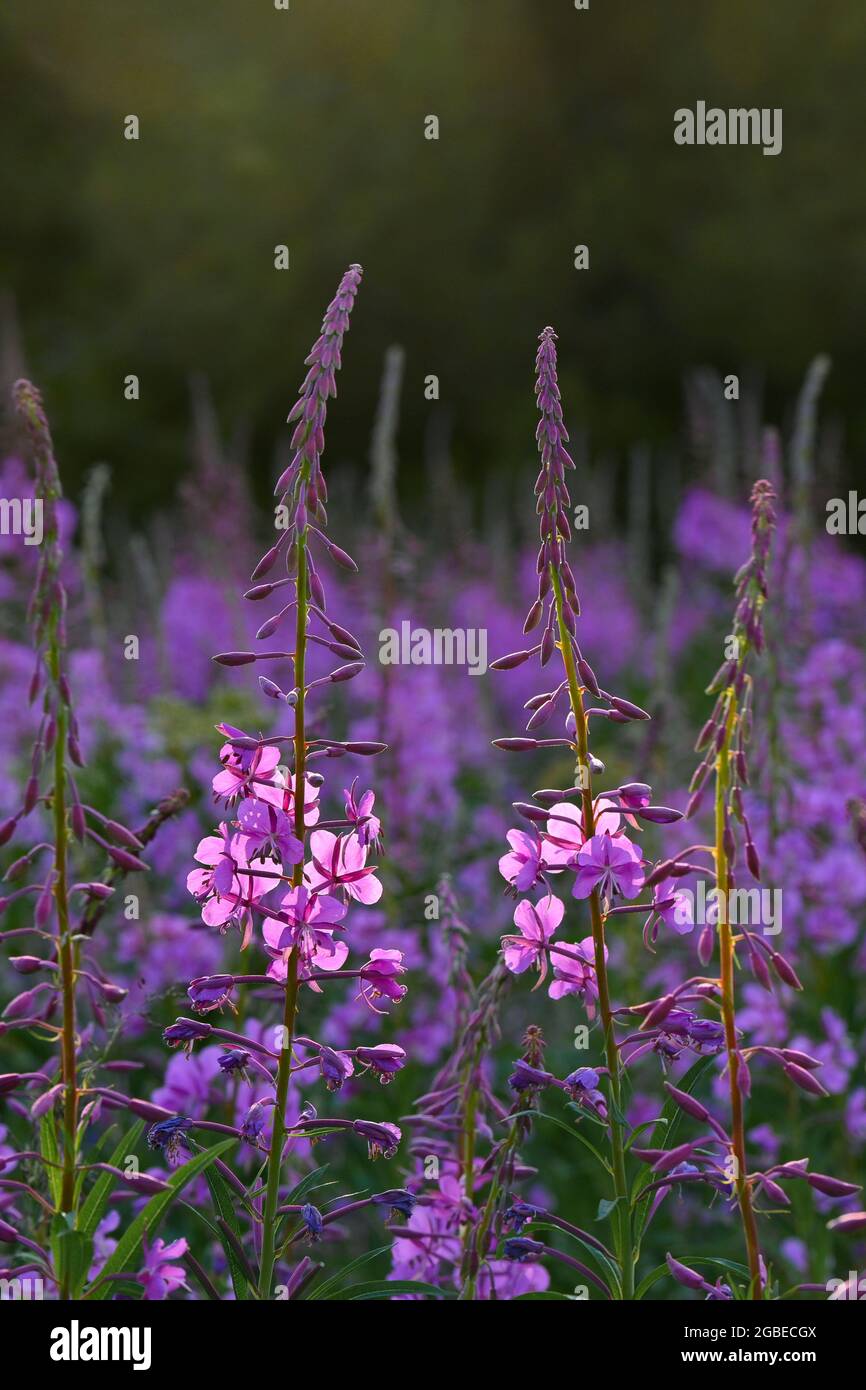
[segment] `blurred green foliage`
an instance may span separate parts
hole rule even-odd
[[[866,7],[824,0],[666,0],[664,6],[597,0],[583,13],[567,0],[297,0],[284,13],[267,0],[37,0],[17,0],[0,13],[0,147],[5,187],[0,280],[17,299],[28,368],[44,387],[70,482],[101,457],[114,464],[114,487],[131,508],[146,510],[170,497],[186,460],[188,371],[208,372],[226,424],[245,419],[253,430],[253,463],[264,496],[270,450],[297,385],[299,361],[343,268],[358,259],[368,271],[328,442],[331,458],[364,458],[383,351],[396,340],[408,349],[400,452],[410,465],[420,458],[429,412],[423,377],[436,372],[456,429],[458,463],[469,480],[523,463],[532,417],[531,383],[534,337],[549,320],[560,329],[564,394],[599,446],[620,448],[636,436],[665,440],[678,428],[682,371],[699,360],[726,371],[767,368],[768,415],[777,417],[816,350],[835,358],[827,404],[841,411],[861,444],[866,433],[860,341],[866,271],[866,187],[859,175],[866,114]],[[784,151],[768,159],[756,148],[681,148],[673,143],[673,112],[699,100],[784,108]],[[141,402],[123,401],[123,377],[132,371],[142,378]],[[572,267],[576,243],[590,246],[589,272]],[[140,117],[140,141],[123,139],[123,117]],[[290,247],[291,269],[274,270],[276,244]],[[439,142],[423,139],[427,114],[440,117]]]

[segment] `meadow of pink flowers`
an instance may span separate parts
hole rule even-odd
[[[538,428],[512,508],[471,520],[444,458],[432,461],[423,524],[399,512],[391,410],[380,408],[370,507],[326,465],[326,420],[364,325],[350,326],[363,272],[350,266],[329,305],[290,416],[271,513],[255,504],[242,462],[223,445],[199,383],[196,446],[172,512],[140,529],[103,521],[104,477],[68,499],[39,390],[24,380],[12,393],[19,444],[0,466],[0,496],[43,500],[42,545],[0,537],[0,862],[4,875],[0,912],[0,1278],[64,1299],[780,1300],[843,1297],[862,1262],[866,1224],[859,1181],[866,1136],[862,979],[866,966],[866,564],[853,543],[825,531],[826,485],[803,463],[811,442],[766,431],[759,455],[726,460],[712,420],[702,420],[688,483],[653,468],[619,510],[604,503],[605,471],[571,450],[551,328],[527,348],[527,416]],[[484,633],[487,666],[381,661],[383,632]],[[750,916],[731,920],[734,893]],[[591,495],[587,526],[575,507]]]

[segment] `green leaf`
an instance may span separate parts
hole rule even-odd
[[[547,1290],[545,1291],[533,1291],[524,1293],[516,1296],[512,1301],[585,1301],[587,1300],[578,1299],[573,1295],[568,1295],[554,1291]]]
[[[238,1141],[234,1138],[229,1138],[196,1155],[172,1174],[167,1191],[156,1194],[145,1206],[121,1238],[102,1270],[102,1275],[107,1275],[130,1272],[144,1237],[152,1235],[171,1203],[189,1183]],[[111,1291],[110,1283],[103,1283],[83,1296],[100,1301],[106,1299]]]
[[[113,1294],[123,1294],[124,1298],[128,1299],[141,1301],[143,1296],[143,1289],[141,1285],[131,1280],[112,1281],[110,1288]]]
[[[615,1198],[613,1199],[601,1199],[597,1210],[596,1221],[606,1220],[616,1208],[621,1198]]]
[[[67,1229],[58,1233],[52,1243],[54,1248],[58,1274],[61,1285],[68,1285],[71,1299],[76,1299],[80,1296],[93,1256],[93,1238],[81,1230]]]
[[[89,1235],[93,1235],[104,1213],[115,1178],[112,1174],[100,1171],[94,1184],[80,1209],[78,1224],[79,1230]],[[120,1167],[125,1157],[134,1151],[144,1125],[144,1120],[136,1120],[129,1130],[121,1139],[107,1161],[112,1167]]]
[[[620,1271],[617,1263],[602,1251],[574,1232],[566,1230],[552,1223],[544,1222],[537,1223],[533,1222],[532,1227],[533,1236],[537,1231],[552,1231],[573,1241],[582,1247],[583,1251],[595,1260],[599,1269],[606,1278],[607,1283],[615,1298],[619,1299],[621,1295]]]
[[[236,1216],[234,1198],[227,1182],[217,1170],[211,1168],[205,1175],[211,1195],[215,1211],[226,1223],[241,1241],[241,1230]],[[240,1301],[247,1300],[249,1293],[249,1283],[237,1254],[230,1241],[219,1230],[218,1235],[227,1259],[236,1299]]]
[[[430,1284],[419,1281],[398,1280],[392,1281],[383,1280],[349,1286],[341,1295],[341,1298],[351,1301],[362,1301],[378,1299],[388,1299],[399,1293],[408,1293],[427,1296],[434,1296],[438,1299],[452,1298],[456,1296]]]
[[[331,1291],[339,1285],[347,1275],[378,1257],[388,1253],[392,1247],[392,1241],[387,1244],[370,1251],[350,1262],[314,1290],[310,1295],[309,1301],[324,1299],[328,1297]]]
[[[700,1256],[683,1255],[677,1257],[682,1263],[691,1267],[698,1266],[702,1264],[716,1267],[749,1279],[749,1271],[747,1267],[739,1263],[720,1258]],[[635,1290],[635,1299],[638,1300],[644,1297],[647,1291],[663,1276],[671,1276],[666,1262],[655,1268],[647,1274]]]
[[[60,1208],[62,1189],[62,1174],[60,1170],[60,1156],[57,1142],[55,1120],[53,1113],[49,1112],[40,1119],[40,1152],[45,1159],[49,1190],[56,1209]]]
[[[304,1176],[291,1191],[285,1199],[285,1203],[291,1205],[298,1205],[307,1194],[324,1186],[332,1185],[332,1179],[327,1182],[319,1181],[328,1170],[331,1164],[324,1164]]]
[[[548,1120],[566,1132],[581,1143],[591,1152],[597,1161],[608,1173],[612,1173],[611,1166],[601,1153],[583,1133],[575,1127],[569,1125],[555,1116],[536,1110],[518,1112],[509,1118],[515,1119],[524,1115]]]
[[[660,1125],[668,1129],[668,1121],[661,1117],[645,1122],[635,1128],[630,1135],[625,1145],[625,1150],[628,1151],[633,1145],[642,1133],[648,1130],[653,1129]]]

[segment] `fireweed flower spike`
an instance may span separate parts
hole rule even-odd
[[[21,811],[3,826],[2,843],[12,839],[20,821],[40,806],[50,815],[50,842],[39,844],[17,860],[6,877],[37,873],[37,881],[20,892],[37,892],[33,931],[53,937],[52,959],[33,956],[20,958],[18,970],[45,969],[52,981],[20,995],[5,1010],[7,1026],[36,1027],[59,1038],[59,1080],[37,1098],[31,1113],[47,1126],[60,1153],[61,1182],[55,1205],[73,1224],[79,1199],[77,1172],[78,1147],[87,1112],[82,1112],[79,1070],[79,992],[90,1000],[94,1020],[101,1022],[100,1001],[117,1003],[126,993],[103,976],[83,967],[83,947],[73,915],[73,893],[83,899],[85,919],[98,915],[98,907],[113,891],[109,884],[71,881],[73,842],[95,841],[118,872],[148,867],[132,852],[144,846],[130,830],[80,802],[72,769],[84,765],[67,672],[67,597],[62,574],[63,557],[58,516],[63,494],[49,427],[39,392],[29,381],[19,380],[13,389],[15,409],[22,423],[35,468],[35,492],[43,507],[43,536],[28,615],[36,661],[28,698],[41,712]],[[61,1257],[53,1274],[61,1298],[74,1294],[69,1263]],[[48,1021],[60,1001],[62,1024],[57,1029]],[[55,1118],[55,1101],[62,1115]],[[92,827],[95,820],[103,834]]]
[[[716,881],[721,903],[728,904],[734,883],[734,869],[737,859],[738,824],[743,832],[745,865],[756,879],[761,870],[743,805],[743,789],[748,785],[747,748],[751,722],[752,681],[747,658],[764,650],[763,611],[767,596],[768,561],[775,522],[775,494],[769,482],[757,481],[752,492],[752,553],[735,578],[737,602],[729,657],[708,688],[718,696],[715,709],[698,742],[709,750],[694,778],[689,813],[694,814],[701,801],[705,776],[712,771],[715,781],[715,859]],[[744,1094],[748,1088],[748,1070],[738,1045],[735,997],[735,961],[737,944],[729,920],[731,914],[726,910],[719,914],[718,934],[721,970],[720,984],[731,1107],[731,1131],[736,1195],[741,1215],[754,1299],[763,1298],[764,1280],[752,1189],[746,1173]],[[763,961],[750,933],[744,935],[752,962]],[[761,980],[767,972],[759,966],[754,971]]]
[[[189,993],[195,1011],[210,1013],[231,1007],[236,986],[272,982],[283,992],[282,1022],[276,1054],[251,1056],[252,1041],[218,1028],[210,1031],[241,1049],[220,1059],[222,1074],[253,1068],[272,1082],[272,1095],[251,1105],[240,1130],[247,1143],[267,1149],[258,1282],[259,1297],[269,1297],[277,1253],[280,1186],[287,1137],[351,1133],[366,1138],[371,1156],[394,1153],[401,1136],[397,1127],[368,1120],[319,1120],[308,1108],[290,1125],[286,1115],[291,1074],[312,1067],[335,1092],[354,1071],[386,1082],[402,1067],[406,1054],[393,1043],[336,1051],[295,1033],[300,984],[319,992],[323,984],[348,977],[359,983],[360,996],[399,1000],[406,990],[395,979],[403,970],[401,952],[374,950],[367,967],[343,971],[349,948],[345,940],[349,909],[378,901],[383,890],[368,859],[381,850],[381,825],[374,813],[374,794],[354,782],[341,789],[343,815],[317,830],[324,778],[309,766],[314,758],[376,754],[385,747],[378,743],[341,743],[308,733],[307,706],[311,694],[352,679],[364,670],[363,656],[352,635],[327,618],[325,589],[316,565],[317,553],[354,572],[355,562],[327,536],[327,489],[321,466],[327,403],[335,394],[341,351],[362,272],[356,264],[346,272],[324,317],[321,334],[306,360],[309,370],[290,415],[292,459],[276,485],[281,535],[257,565],[247,598],[258,603],[278,591],[280,610],[262,623],[256,638],[264,643],[292,613],[295,627],[293,651],[222,652],[215,660],[228,666],[289,660],[288,680],[260,680],[265,693],[293,711],[293,733],[257,739],[228,724],[217,726],[225,741],[212,789],[225,814],[216,832],[199,843],[187,887],[202,906],[203,921],[224,931],[237,925],[245,948],[253,942],[271,958],[267,976],[220,975],[192,981]],[[312,640],[330,651],[338,663],[328,676],[310,682],[307,671],[307,647]],[[186,1019],[167,1031],[167,1042],[191,1047],[201,1035]],[[303,1217],[311,1237],[320,1235],[321,1219],[312,1205]],[[280,560],[288,576],[280,581],[268,577]],[[293,766],[287,771],[280,762],[290,748]],[[296,1046],[309,1055],[304,1062],[296,1059]]]
[[[574,787],[562,793],[543,788],[530,803],[514,803],[531,828],[509,832],[510,853],[500,859],[500,871],[514,893],[544,892],[536,902],[521,901],[514,916],[521,935],[503,938],[504,962],[515,973],[534,967],[543,978],[549,966],[555,975],[549,991],[554,999],[577,994],[592,1019],[597,1003],[604,1043],[607,1100],[597,1086],[602,1069],[586,1069],[591,1085],[573,1088],[576,1099],[608,1118],[617,1252],[621,1278],[617,1295],[629,1300],[634,1295],[634,1245],[625,1158],[625,1124],[622,1107],[623,1060],[616,1036],[607,965],[606,922],[618,903],[638,897],[648,876],[642,852],[626,832],[639,829],[641,820],[661,825],[679,819],[681,813],[650,805],[651,788],[632,782],[603,795],[594,796],[591,778],[604,770],[588,749],[591,716],[619,723],[647,720],[650,715],[629,700],[605,691],[577,642],[580,606],[565,546],[571,538],[566,470],[575,467],[569,455],[557,378],[556,335],[551,327],[542,332],[536,360],[536,394],[540,418],[536,433],[541,465],[535,487],[540,525],[536,597],[524,623],[524,633],[542,631],[540,643],[492,662],[493,668],[507,670],[537,655],[543,668],[559,653],[565,679],[552,691],[529,700],[528,734],[552,717],[565,718],[565,738],[512,737],[494,740],[496,746],[515,753],[553,745],[569,747],[576,757]],[[588,902],[592,935],[574,944],[553,941],[564,915],[564,906],[551,887],[564,876],[572,875],[571,896]]]

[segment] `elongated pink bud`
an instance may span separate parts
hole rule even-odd
[[[796,1049],[782,1048],[781,1053],[782,1057],[786,1060],[794,1063],[809,1070],[815,1070],[820,1068],[824,1063],[806,1053]]]
[[[552,805],[557,803],[566,799],[568,794],[562,790],[549,788],[544,788],[533,793],[534,799],[548,805]]]
[[[790,1199],[782,1187],[771,1178],[764,1175],[761,1180],[762,1187],[770,1198],[774,1201],[782,1205],[786,1206],[790,1205]]]
[[[17,972],[24,975],[34,973],[42,969],[56,969],[56,964],[33,956],[22,955],[24,956],[13,956],[9,958],[10,963]]]
[[[365,667],[365,662],[361,661],[357,661],[337,668],[329,674],[329,681],[336,683],[350,680],[359,674]]]
[[[53,874],[43,887],[38,898],[34,916],[36,925],[41,928],[46,926],[51,917],[54,903],[54,887],[55,877]]]
[[[714,719],[710,718],[703,727],[694,746],[694,752],[701,752],[709,743],[714,736],[716,729],[716,724]]]
[[[546,700],[534,711],[526,726],[528,732],[544,726],[550,720],[554,713],[556,708],[556,702],[553,700]]]
[[[610,702],[614,710],[632,720],[651,720],[651,715],[640,707],[625,699],[615,696],[611,696]]]
[[[860,1185],[840,1180],[828,1175],[809,1173],[806,1178],[806,1182],[816,1190],[827,1196],[836,1197],[852,1196],[860,1190]]]
[[[676,998],[672,995],[666,995],[655,1002],[641,1024],[641,1029],[644,1030],[656,1027],[662,1023],[676,1006]]]
[[[759,984],[768,992],[773,993],[773,986],[768,966],[762,953],[751,945],[751,940],[749,940],[749,960],[754,975]]]
[[[671,1275],[679,1284],[696,1291],[703,1291],[706,1287],[706,1283],[702,1276],[696,1271],[676,1260],[669,1252],[666,1256],[666,1262]]]
[[[524,634],[528,634],[537,626],[541,619],[543,611],[543,604],[537,599],[529,610],[523,626],[523,630]]]
[[[715,934],[714,929],[708,925],[702,929],[699,940],[698,949],[699,960],[703,966],[707,966],[711,960],[713,956],[715,941]]]
[[[593,696],[600,697],[601,692],[596,677],[589,663],[581,656],[577,662],[577,673],[583,685],[590,690]]]
[[[285,610],[282,610],[267,619],[259,628],[256,633],[256,640],[265,640],[274,634],[279,626]]]
[[[106,900],[114,895],[115,889],[109,885],[98,881],[75,883],[69,892],[79,892],[90,898],[102,901]]]
[[[355,561],[347,552],[337,545],[330,541],[326,541],[327,552],[331,559],[341,567],[351,572],[358,573],[358,567]]]
[[[31,1117],[35,1120],[50,1112],[63,1094],[65,1088],[63,1083],[58,1083],[42,1094],[33,1104],[30,1111]]]
[[[258,680],[261,688],[264,694],[270,698],[277,700],[281,700],[285,698],[284,693],[278,685],[266,677],[259,675]]]
[[[773,953],[771,958],[773,967],[781,980],[793,988],[799,990],[803,989],[802,984],[793,968],[787,960],[779,953]]]
[[[258,658],[256,653],[252,652],[227,652],[214,655],[212,659],[215,663],[230,667],[245,665],[255,662]]]
[[[827,1223],[828,1229],[843,1234],[854,1234],[866,1230],[866,1212],[849,1212],[835,1218]]]
[[[39,786],[38,777],[32,776],[28,779],[26,786],[24,800],[24,814],[27,815],[32,811],[36,804],[39,796]]]
[[[254,587],[245,592],[243,596],[246,599],[252,601],[259,601],[268,597],[282,584],[286,583],[285,579],[272,582],[268,582]]]
[[[661,824],[671,824],[683,819],[683,812],[672,808],[661,806],[647,806],[634,810],[637,817],[650,823]]]
[[[689,1094],[678,1089],[668,1082],[663,1083],[666,1090],[679,1107],[695,1119],[705,1122],[710,1119],[710,1113],[699,1101]]]
[[[103,818],[101,823],[111,838],[128,848],[135,851],[143,850],[144,846],[141,840],[129,829],[117,821]]]
[[[361,653],[361,647],[359,641],[349,630],[337,623],[326,618],[324,614],[320,614],[334,638],[350,647],[357,652]]]
[[[810,1071],[792,1062],[785,1062],[782,1067],[786,1075],[801,1089],[816,1096],[824,1097],[830,1094],[826,1089]]]
[[[527,649],[513,652],[497,659],[490,663],[490,669],[495,670],[506,670],[513,669],[519,666],[529,659],[532,654],[531,650]]]
[[[18,822],[18,817],[9,817],[0,824],[0,847],[9,842],[15,832]]]
[[[107,852],[112,861],[120,867],[129,871],[149,871],[149,865],[133,854],[119,847],[109,846]]]
[[[276,561],[285,542],[285,532],[284,536],[262,556],[255,568],[250,579],[254,582],[270,571]]]
[[[701,787],[692,794],[687,805],[684,818],[689,819],[695,815],[704,799],[705,793],[705,788]]]

